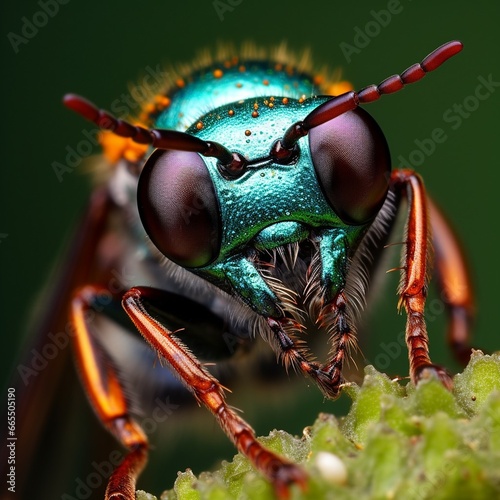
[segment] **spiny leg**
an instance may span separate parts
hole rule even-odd
[[[293,321],[286,318],[268,318],[268,323],[275,337],[281,358],[286,367],[291,365],[313,379],[327,397],[335,399],[340,395],[341,387],[344,381],[342,374],[342,370],[348,347],[352,343],[353,334],[347,314],[347,301],[343,291],[339,291],[335,297],[324,306],[319,321],[327,325],[332,332],[332,342],[333,346],[329,356],[329,361],[322,365],[312,360],[312,355],[303,342],[295,338],[293,334],[286,332],[288,324]]]
[[[470,333],[475,311],[472,282],[463,253],[456,235],[441,211],[432,200],[428,197],[432,230],[436,272],[437,270],[438,285],[441,291],[441,297],[448,310],[449,316],[449,324],[447,338],[449,344],[457,360],[465,366],[468,362],[471,354]]]
[[[268,317],[267,322],[270,328],[276,343],[274,347],[283,364],[287,370],[290,366],[301,371],[315,380],[317,380],[317,373],[320,365],[314,361],[309,349],[303,341],[295,337],[293,331],[300,327],[295,321],[285,317],[279,318]]]
[[[445,387],[451,389],[453,385],[451,377],[445,369],[432,363],[429,355],[428,338],[424,315],[424,310],[427,292],[428,257],[430,230],[428,219],[427,197],[422,180],[415,172],[405,169],[393,171],[391,178],[392,186],[402,195],[408,198],[408,216],[406,230],[407,235],[405,252],[403,256],[401,281],[399,291],[399,307],[404,307],[407,315],[406,332],[406,341],[409,351],[410,374],[412,382],[416,383],[429,371],[439,378]]]
[[[226,404],[224,390],[220,383],[208,372],[188,349],[172,333],[149,314],[146,309],[148,302],[158,302],[163,297],[163,292],[157,289],[145,287],[136,287],[131,289],[124,295],[122,303],[125,310],[139,331],[151,346],[159,352],[177,374],[199,402],[203,403],[213,414],[222,428],[240,452],[247,456],[254,466],[272,482],[279,497],[287,498],[289,494],[288,488],[292,484],[299,484],[303,489],[306,484],[306,475],[299,467],[268,450],[257,441],[253,429]]]
[[[336,295],[324,308],[324,318],[322,322],[328,325],[332,332],[332,336],[331,340],[333,346],[329,356],[329,361],[321,367],[321,372],[328,375],[328,384],[331,397],[337,397],[340,395],[341,387],[344,382],[342,371],[349,347],[353,342],[354,334],[348,312],[349,304],[346,295],[342,289]]]
[[[84,387],[98,417],[105,426],[129,451],[123,461],[112,474],[108,482],[105,500],[135,500],[135,486],[137,478],[147,462],[148,442],[146,435],[138,424],[131,418],[122,386],[111,361],[103,348],[91,333],[91,320],[89,314],[102,300],[109,301],[109,291],[99,286],[87,286],[77,291],[71,303],[71,315],[75,329],[74,346],[77,362]]]

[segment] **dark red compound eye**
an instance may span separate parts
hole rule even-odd
[[[156,150],[147,161],[139,180],[138,189],[138,204],[140,216],[145,230],[156,247],[169,259],[184,267],[192,268],[201,267],[213,261],[218,254],[221,240],[219,211],[215,191],[207,168],[204,161],[198,153],[168,150]]]
[[[339,217],[345,222],[351,224],[361,224],[369,221],[375,217],[383,203],[388,189],[391,168],[389,148],[380,127],[368,113],[359,108],[343,114],[330,121],[315,127],[309,131],[310,150],[315,170],[322,189],[328,201]]]

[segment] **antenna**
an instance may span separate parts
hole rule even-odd
[[[463,44],[459,41],[450,41],[437,48],[419,63],[414,64],[401,73],[388,77],[377,85],[370,85],[357,92],[352,91],[339,95],[320,105],[308,114],[304,120],[295,123],[287,129],[281,141],[275,143],[271,156],[279,158],[279,162],[284,162],[287,150],[290,158],[294,157],[296,144],[299,139],[307,134],[311,129],[327,122],[346,112],[354,109],[360,105],[378,100],[382,95],[394,93],[404,88],[405,85],[419,81],[429,72],[435,70],[450,58],[462,50]]]
[[[450,41],[437,48],[419,63],[414,64],[401,73],[388,77],[377,85],[370,85],[357,92],[351,91],[332,98],[320,105],[308,114],[304,120],[296,122],[288,128],[282,139],[273,144],[270,155],[277,163],[284,164],[293,163],[297,155],[297,142],[313,128],[325,123],[363,104],[378,100],[382,95],[394,93],[404,88],[405,85],[419,81],[429,72],[435,70],[450,58],[460,52],[464,46],[458,41]],[[148,129],[117,118],[79,95],[68,94],[63,97],[64,105],[103,129],[112,131],[116,135],[128,138],[140,144],[150,144],[156,148],[195,152],[207,157],[215,157],[218,161],[218,167],[222,175],[228,178],[239,178],[247,169],[249,162],[239,153],[231,152],[219,143],[204,140],[180,131],[160,129]]]
[[[109,130],[119,136],[128,138],[140,144],[151,144],[154,148],[196,152],[208,157],[215,157],[227,172],[238,171],[246,167],[246,160],[237,153],[233,153],[218,143],[204,140],[180,131],[159,129],[148,129],[117,118],[106,111],[99,108],[85,98],[75,94],[66,94],[63,99],[64,105],[97,125],[100,129]]]

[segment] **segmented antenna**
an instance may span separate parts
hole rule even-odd
[[[320,105],[307,115],[305,119],[295,123],[287,129],[282,139],[275,142],[269,156],[278,163],[285,164],[293,163],[298,153],[297,141],[313,128],[325,123],[348,111],[352,110],[360,105],[378,100],[382,95],[397,92],[406,85],[422,79],[425,74],[438,68],[447,60],[462,50],[463,46],[460,41],[451,41],[437,48],[419,63],[414,64],[400,74],[393,75],[377,85],[370,85],[357,92],[351,91],[335,97]],[[150,144],[156,148],[196,152],[208,157],[217,158],[219,171],[226,178],[238,178],[247,170],[249,163],[242,155],[230,151],[219,143],[204,140],[183,132],[160,129],[147,129],[117,118],[106,111],[98,108],[83,97],[73,94],[67,94],[62,101],[66,106],[103,129],[112,131],[116,135],[128,138],[140,144]]]
[[[423,78],[425,74],[438,68],[447,60],[462,50],[463,46],[460,41],[450,41],[431,52],[421,63],[417,63],[411,66],[399,75],[394,75],[384,80],[377,85],[370,85],[357,92],[350,91],[333,98],[319,106],[309,113],[304,120],[295,123],[287,129],[281,141],[274,145],[272,156],[279,157],[282,163],[288,150],[290,158],[295,154],[295,145],[300,138],[306,135],[311,129],[327,122],[346,112],[354,109],[360,105],[378,100],[382,95],[396,92],[400,90],[406,85],[417,81]]]
[[[216,142],[206,141],[186,133],[173,130],[155,129],[147,129],[117,118],[106,111],[99,108],[83,97],[73,94],[66,94],[63,99],[64,105],[97,125],[100,129],[109,130],[119,136],[128,138],[140,144],[150,144],[156,148],[196,152],[208,157],[215,157],[227,172],[238,171],[246,167],[246,160],[238,154],[231,152],[223,146]]]

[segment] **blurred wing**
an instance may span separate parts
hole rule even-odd
[[[24,345],[9,386],[15,388],[16,399],[16,494],[18,498],[38,497],[40,492],[61,492],[57,488],[46,490],[44,484],[51,485],[56,483],[66,457],[57,455],[64,452],[64,419],[71,407],[76,385],[76,377],[71,366],[71,326],[68,313],[70,300],[74,289],[92,279],[98,279],[107,272],[106,263],[96,260],[96,250],[105,234],[113,207],[106,188],[100,188],[93,193],[86,213],[78,227],[74,232],[73,239],[63,259],[57,263],[53,277],[42,292],[35,309]],[[1,457],[1,465],[7,465],[6,457]],[[1,453],[6,453],[4,446]]]

